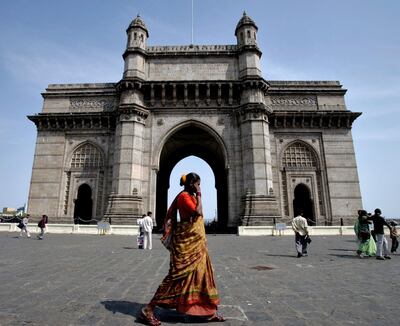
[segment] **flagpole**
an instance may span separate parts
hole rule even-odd
[[[195,0],[192,0],[191,5],[192,6],[191,9],[192,9],[191,12],[191,19],[192,17],[191,22],[191,42],[192,46],[194,44],[193,35],[193,31],[194,19],[194,15],[193,10],[194,12],[193,5],[193,1]]]

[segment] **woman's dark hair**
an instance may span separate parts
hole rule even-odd
[[[193,172],[190,173],[186,175],[181,177],[180,181],[180,185],[182,186],[189,187],[192,182],[196,182],[196,181],[200,180],[200,176],[197,174]]]

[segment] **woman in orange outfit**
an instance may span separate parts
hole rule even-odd
[[[173,309],[185,314],[197,316],[203,316],[210,321],[226,321],[223,317],[217,315],[217,307],[220,302],[214,279],[213,270],[207,248],[202,209],[200,178],[196,173],[190,173],[181,177],[181,184],[185,189],[176,196],[168,211],[164,224],[164,234],[162,240],[164,244],[170,251],[170,266],[169,273],[164,279],[150,302],[141,312],[141,318],[149,325],[161,325],[160,321],[154,316],[154,308],[158,306]],[[179,209],[180,222],[176,217]]]

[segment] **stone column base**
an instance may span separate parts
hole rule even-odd
[[[103,218],[112,224],[128,224],[135,225],[138,218],[139,218],[143,215],[142,202],[142,197],[135,195],[127,195],[109,194],[108,205],[106,213]]]
[[[263,226],[272,225],[276,222],[279,222],[281,218],[278,207],[278,203],[274,195],[260,195],[247,193],[242,199],[242,213],[240,217],[241,221],[241,225],[246,226]]]

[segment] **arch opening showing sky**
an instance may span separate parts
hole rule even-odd
[[[188,156],[177,163],[171,173],[169,181],[170,186],[168,190],[168,207],[169,207],[177,194],[183,189],[179,184],[181,176],[188,173],[193,172],[199,174],[201,181],[201,187],[203,203],[203,212],[205,220],[210,221],[217,217],[217,194],[215,186],[215,176],[210,166],[203,160],[195,156]]]

